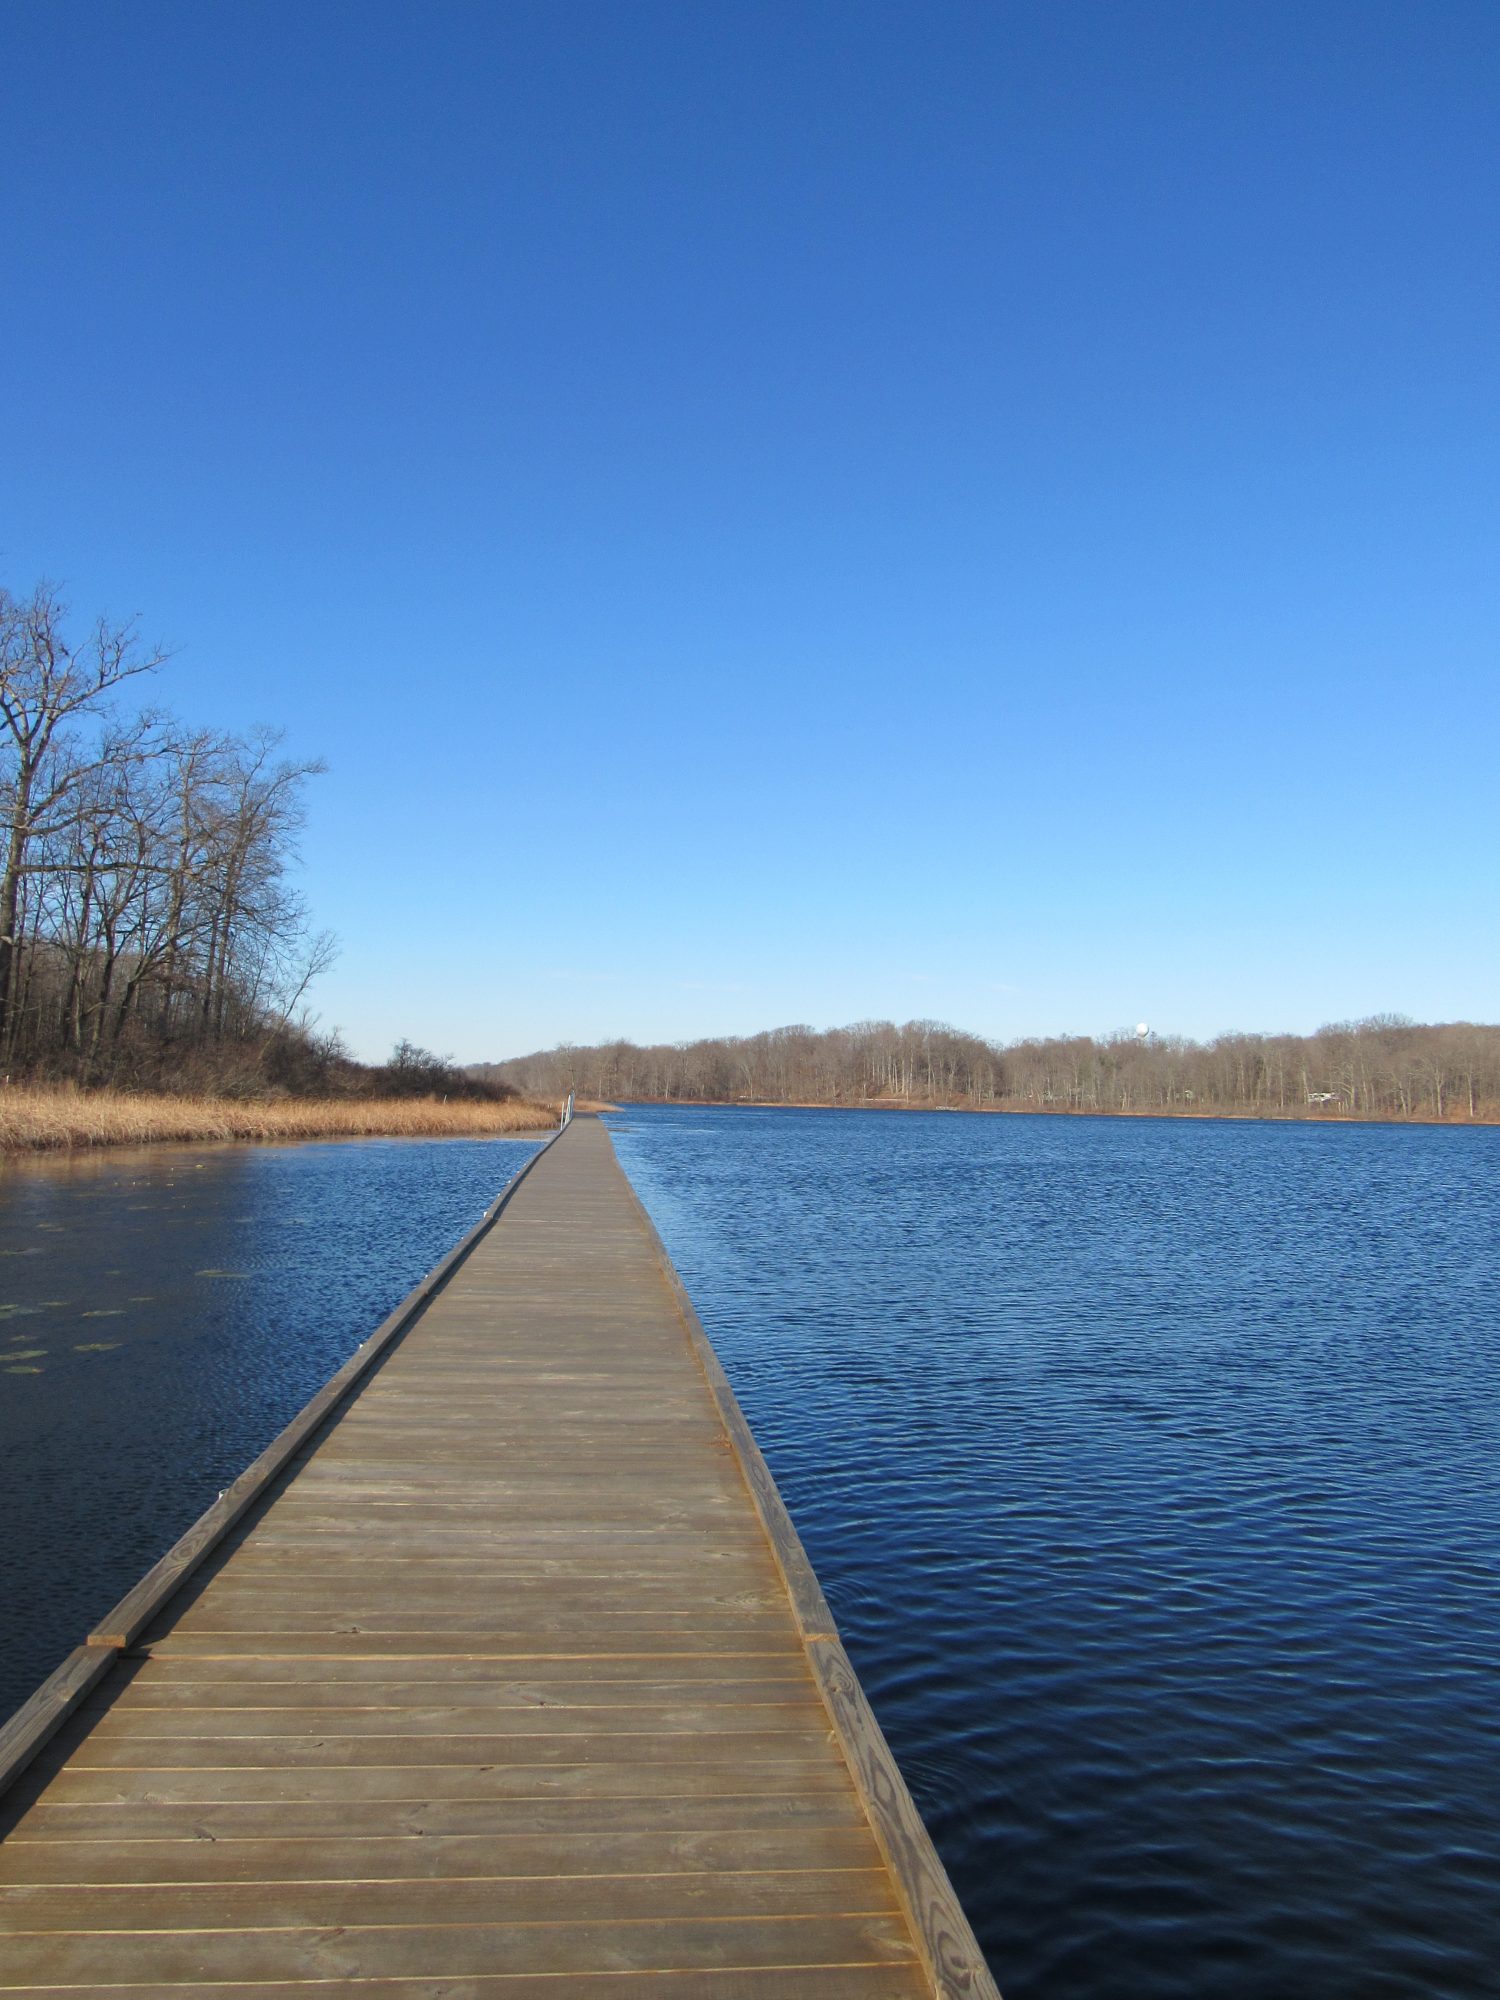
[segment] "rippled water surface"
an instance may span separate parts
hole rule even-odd
[[[535,1149],[534,1142],[441,1140],[144,1151],[6,1167],[0,1194],[0,1718],[18,1704],[335,1371],[359,1343],[477,1218]]]
[[[1500,1993],[1500,1415],[1496,1397],[1499,1131],[807,1112],[638,1110],[612,1120],[618,1150],[691,1290],[802,1533],[871,1697],[1010,2000],[1491,1996]]]

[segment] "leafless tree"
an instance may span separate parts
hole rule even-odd
[[[113,627],[101,619],[76,646],[65,635],[66,609],[55,586],[43,582],[23,601],[0,589],[0,825],[5,855],[0,865],[0,1041],[10,1050],[19,957],[18,914],[22,889],[37,844],[67,828],[81,809],[90,778],[108,751],[92,758],[71,744],[68,731],[83,716],[99,716],[118,687],[162,664],[164,652],[142,648],[133,623]]]
[[[102,1081],[130,1063],[161,1073],[170,1057],[232,1042],[246,1049],[286,1034],[310,984],[333,956],[329,934],[310,935],[307,912],[288,875],[303,818],[305,785],[323,766],[284,757],[280,733],[263,729],[245,737],[192,729],[151,714],[123,719],[113,707],[116,691],[165,657],[140,645],[132,628],[99,623],[77,647],[65,635],[65,610],[55,589],[44,584],[25,602],[0,591],[0,1049],[7,1067]]]

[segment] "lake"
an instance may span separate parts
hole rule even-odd
[[[536,1141],[423,1140],[124,1151],[7,1164],[0,1174],[0,1621],[0,1718],[20,1703],[254,1457],[466,1230],[531,1154]]]
[[[799,1111],[637,1109],[611,1121],[618,1150],[692,1294],[822,1579],[856,1665],[1009,2000],[1494,1995],[1500,1946],[1500,1442],[1497,1130]]]
[[[691,1290],[806,1542],[876,1709],[1010,2000],[1280,2000],[1493,1995],[1500,1936],[1500,1408],[1495,1397],[1500,1131],[919,1114],[639,1109],[609,1120],[621,1156]],[[532,1142],[425,1141],[157,1151],[9,1168],[0,1187],[0,1584],[6,1603],[0,1710],[20,1700],[264,1444],[467,1227],[532,1151]]]

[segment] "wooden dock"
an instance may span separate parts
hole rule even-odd
[[[811,1570],[705,1336],[596,1119],[578,1119],[544,1151],[487,1219],[0,1734],[0,1990],[28,1997],[97,1994],[101,2000],[501,2000],[532,1994],[554,2000],[995,2000],[994,1985],[853,1674]]]

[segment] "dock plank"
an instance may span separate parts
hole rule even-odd
[[[585,1973],[848,1965],[916,1961],[910,1933],[903,1921],[882,1915],[746,1917],[713,1914],[684,1919],[351,1927],[321,1924],[294,1929],[74,1933],[66,1942],[51,1933],[11,1934],[6,1941],[0,1986],[56,1982],[58,1952],[66,1950],[66,1973],[74,1983],[156,1982],[159,1991],[187,1980],[339,1980],[509,1972]]]
[[[925,2000],[932,1990],[921,1970],[908,1964],[882,1963],[847,1966],[762,1966],[752,1970],[719,1969],[706,1972],[680,1968],[569,1974],[566,2000]],[[316,2000],[330,1991],[301,1981],[212,1982],[184,1981],[119,1984],[112,1980],[108,1985],[26,1986],[8,1988],[13,2000],[55,2000],[59,1992],[78,2000],[157,2000],[165,1991],[178,2000]],[[559,1980],[554,1974],[523,1974],[364,1979],[346,1990],[352,2000],[558,2000]]]
[[[5,1856],[33,1845],[106,1842],[111,1845],[192,1842],[208,1846],[274,1838],[321,1844],[347,1839],[540,1836],[558,1834],[576,1842],[616,1832],[755,1832],[793,1827],[869,1829],[861,1803],[845,1788],[806,1788],[790,1792],[772,1789],[761,1792],[743,1790],[712,1795],[638,1791],[614,1797],[512,1797],[495,1800],[410,1799],[283,1803],[172,1803],[158,1798],[144,1815],[132,1803],[38,1803],[0,1850]]]
[[[145,1885],[313,1881],[413,1883],[425,1878],[464,1880],[505,1878],[644,1875],[736,1869],[778,1873],[883,1868],[882,1858],[867,1827],[787,1829],[526,1834],[299,1837],[288,1834],[256,1838],[7,1843],[0,1847],[0,1884]]]

